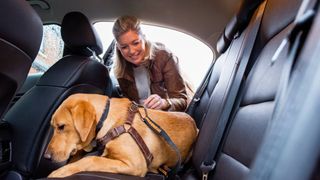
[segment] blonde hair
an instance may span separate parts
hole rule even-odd
[[[145,40],[145,49],[146,55],[144,61],[147,61],[151,56],[151,42],[147,41],[147,40],[141,29],[140,25],[140,21],[137,17],[125,15],[118,18],[115,22],[112,30],[115,40],[118,41],[120,36],[128,32],[129,31],[133,31],[140,35],[143,39],[144,42]],[[117,78],[122,77],[128,65],[130,65],[125,59],[118,48],[116,48],[116,54],[114,68],[114,73]]]

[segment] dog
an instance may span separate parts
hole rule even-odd
[[[194,121],[188,114],[181,112],[168,112],[157,110],[147,109],[147,115],[143,107],[139,107],[137,113],[133,117],[132,126],[138,133],[153,156],[153,160],[148,164],[144,155],[138,144],[130,134],[126,132],[104,144],[102,156],[85,156],[79,160],[66,165],[52,172],[48,177],[65,177],[83,171],[95,171],[124,174],[143,177],[148,172],[158,173],[159,166],[174,167],[178,160],[177,154],[173,149],[164,139],[154,132],[144,123],[139,115],[148,116],[155,122],[167,133],[178,149],[181,155],[181,160],[185,161],[191,153],[192,146],[196,139],[198,131]],[[131,125],[125,124],[128,114],[128,110],[132,106],[132,102],[126,98],[110,98],[106,96],[95,94],[75,94],[68,97],[57,109],[54,113],[51,120],[51,125],[54,129],[53,134],[44,156],[56,162],[61,162],[67,160],[81,150],[89,152],[94,148],[94,141],[103,137],[112,129],[119,126],[124,125],[127,132]],[[103,114],[107,101],[110,101],[109,110],[101,129],[96,134],[96,127],[100,118]]]

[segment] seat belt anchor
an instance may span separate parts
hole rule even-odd
[[[203,161],[200,167],[200,168],[202,172],[202,180],[206,180],[208,179],[208,175],[210,171],[211,171],[215,168],[216,164],[216,163],[214,160],[211,164],[207,164],[204,162]]]

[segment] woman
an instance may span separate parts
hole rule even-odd
[[[113,27],[113,34],[116,40],[116,55],[117,55],[114,69],[115,75],[118,80],[121,89],[124,96],[143,105],[148,108],[154,109],[176,111],[184,111],[187,106],[187,96],[184,81],[180,74],[177,57],[172,54],[162,43],[152,43],[146,39],[140,28],[140,20],[133,16],[123,16],[117,19]]]

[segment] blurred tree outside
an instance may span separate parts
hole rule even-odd
[[[44,72],[58,60],[62,57],[64,44],[61,37],[60,30],[60,26],[56,25],[44,25],[43,30],[43,37],[41,45],[37,56],[35,60],[32,65],[31,70],[30,68],[29,74],[36,73],[42,73]]]

